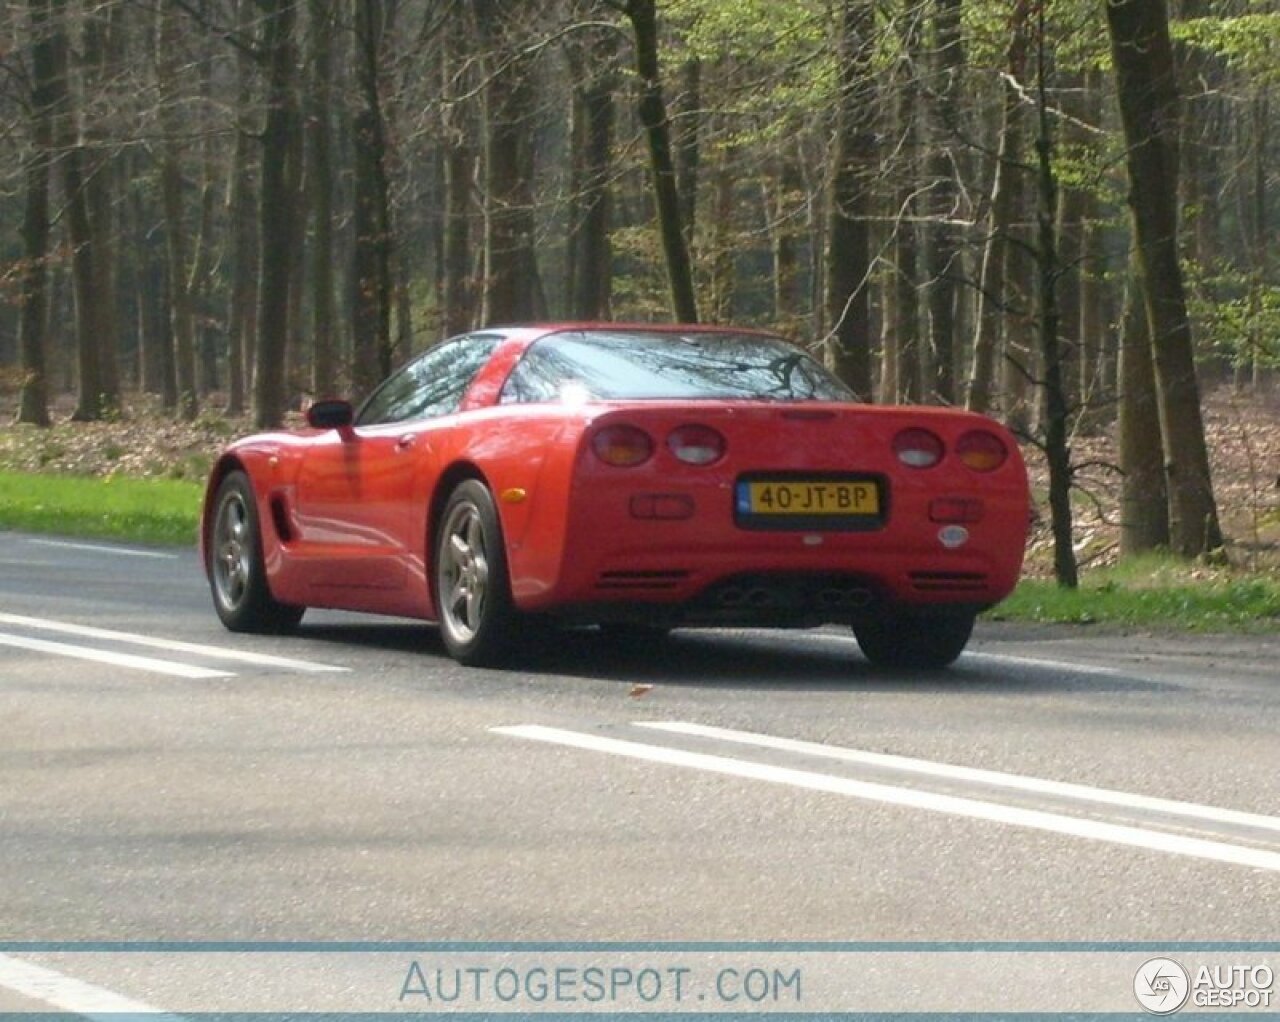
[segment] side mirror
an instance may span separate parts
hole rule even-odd
[[[314,402],[306,411],[306,421],[309,426],[319,429],[342,429],[350,427],[354,420],[354,408],[349,401],[338,399],[327,399]]]

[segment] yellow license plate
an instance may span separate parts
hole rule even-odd
[[[879,491],[875,483],[870,481],[851,482],[829,481],[767,481],[743,483],[746,499],[740,509],[752,515],[877,515],[880,511]]]

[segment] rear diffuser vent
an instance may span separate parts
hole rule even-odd
[[[988,589],[988,577],[982,573],[938,572],[919,571],[908,573],[913,586],[917,591],[928,592],[978,592]]]
[[[647,570],[645,571],[608,571],[601,573],[596,583],[596,589],[642,591],[660,591],[673,589],[689,577],[689,572],[681,570]]]

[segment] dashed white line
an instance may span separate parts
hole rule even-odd
[[[177,559],[179,555],[171,552],[145,550],[125,547],[60,540],[47,540],[30,538],[26,541],[30,544],[57,548],[81,550],[111,554],[121,556],[127,556],[158,559]]]
[[[699,753],[537,725],[520,725],[490,729],[496,733],[618,756],[858,798],[869,801],[1062,834],[1081,838],[1280,872],[1280,852],[1024,808],[767,764],[724,756]]]
[[[0,986],[27,997],[92,1020],[119,1022],[120,1016],[145,1015],[155,1022],[180,1022],[181,1017],[144,1003],[128,998],[109,990],[63,974],[52,969],[0,953]]]
[[[0,633],[0,645],[60,656],[132,668],[177,677],[192,679],[206,679],[232,677],[232,673],[177,662],[101,649],[4,633]]]
[[[872,752],[691,723],[673,722],[636,722],[639,727],[865,765],[927,776],[937,777],[1032,793],[1246,827],[1280,832],[1280,818],[1090,786],[887,754]]]
[[[313,673],[334,672],[347,672],[349,668],[260,653],[155,637],[133,633],[0,612],[0,624],[100,640],[113,641],[172,652],[188,653],[211,658]]]

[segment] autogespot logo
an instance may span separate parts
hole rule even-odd
[[[1134,993],[1140,1005],[1151,1014],[1166,1015],[1175,1012],[1185,1004],[1190,990],[1190,978],[1185,969],[1177,962],[1167,958],[1155,958],[1146,962],[1138,969],[1133,982]]]

